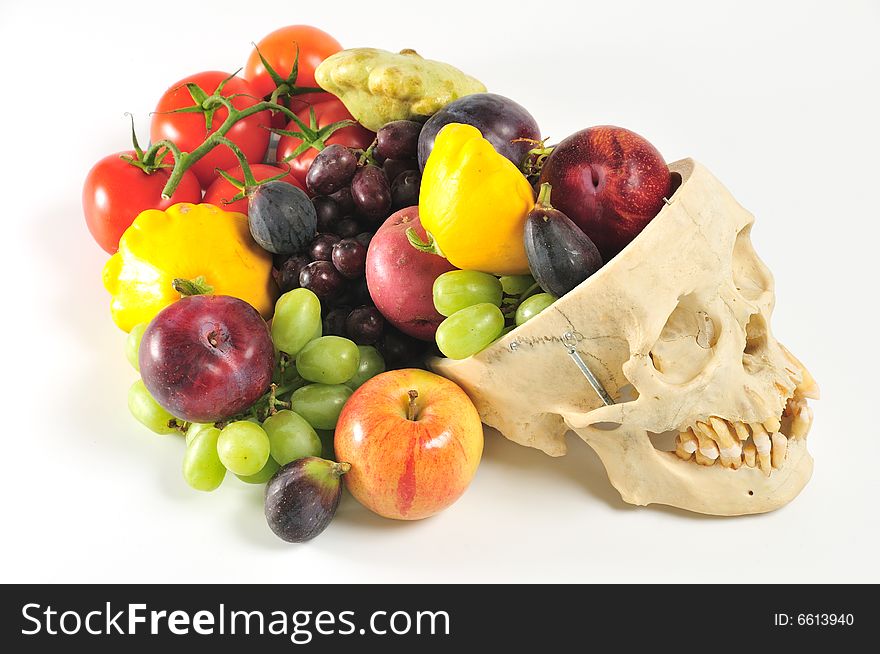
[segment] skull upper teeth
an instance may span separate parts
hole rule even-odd
[[[728,421],[716,416],[711,416],[705,421],[696,421],[692,426],[682,430],[676,440],[675,454],[684,461],[692,460],[701,465],[710,466],[719,461],[722,466],[735,470],[744,465],[751,468],[759,467],[767,476],[774,469],[779,469],[783,467],[788,449],[788,438],[804,438],[809,430],[812,420],[812,412],[804,399],[791,398],[783,415],[783,420],[773,417],[760,422],[748,423]],[[788,426],[787,435],[781,432],[783,425]]]

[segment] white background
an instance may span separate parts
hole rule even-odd
[[[0,161],[4,209],[0,367],[6,413],[0,427],[1,581],[195,582],[663,581],[730,582],[880,581],[877,379],[878,226],[880,15],[877,1],[688,3],[568,2],[303,2],[277,1],[1,2],[0,53],[5,71],[0,99]],[[228,481],[214,495],[192,492],[180,477],[181,439],[153,436],[127,415],[126,390],[136,376],[123,357],[123,335],[112,324],[100,275],[106,256],[87,235],[80,207],[81,182],[94,160],[129,146],[126,110],[136,114],[144,141],[149,112],[166,86],[194,71],[243,67],[252,42],[281,25],[312,23],[334,34],[345,47],[417,48],[423,55],[451,62],[529,108],[551,140],[593,124],[621,124],[648,137],[670,161],[690,155],[707,165],[758,218],[753,235],[759,253],[776,275],[778,298],[773,331],[812,371],[824,390],[809,443],[816,462],[813,480],[792,504],[773,514],[733,519],[701,517],[666,508],[634,508],[621,502],[589,447],[572,438],[569,456],[555,460],[489,433],[482,465],[469,491],[451,510],[418,524],[382,520],[347,496],[329,530],[308,545],[290,546],[272,536],[263,521],[260,488]]]

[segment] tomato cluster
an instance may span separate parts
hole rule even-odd
[[[135,149],[103,157],[89,172],[83,188],[83,208],[88,228],[99,245],[111,254],[117,251],[120,237],[141,211],[164,208],[179,202],[208,202],[237,211],[246,212],[246,200],[241,198],[241,189],[227,179],[245,180],[240,157],[244,157],[255,181],[286,174],[283,179],[305,189],[304,179],[311,162],[324,145],[337,143],[362,150],[371,144],[374,134],[355,123],[340,99],[315,87],[314,71],[325,58],[343,49],[331,35],[309,25],[296,25],[278,29],[261,40],[251,52],[242,77],[218,71],[199,72],[177,81],[161,96],[151,117],[150,136],[153,143],[168,141],[183,153],[192,152],[227,121],[229,114],[226,104],[205,109],[202,103],[208,96],[221,95],[237,112],[252,107],[257,112],[236,121],[224,135],[232,145],[215,147],[185,171],[170,198],[162,198],[174,162],[170,146],[145,162],[144,153],[135,142]],[[299,123],[278,109],[260,111],[255,105],[269,99],[297,114]],[[273,160],[268,160],[273,127],[288,133],[281,137]],[[341,120],[353,120],[351,126],[320,131]],[[315,128],[307,132],[318,136],[303,143],[303,137],[302,124]]]

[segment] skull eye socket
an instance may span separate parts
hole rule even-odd
[[[719,333],[715,321],[703,308],[695,295],[690,294],[680,297],[678,304],[669,317],[650,353],[650,357],[654,367],[665,382],[673,384],[684,384],[695,378],[706,367],[713,356]]]
[[[752,226],[751,222],[740,230],[735,240],[733,251],[733,265],[732,270],[734,283],[740,294],[748,301],[757,302],[768,294],[772,294],[772,276],[755,251],[750,236]]]

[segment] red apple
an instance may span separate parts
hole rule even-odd
[[[434,308],[432,292],[434,280],[441,274],[456,268],[445,258],[417,250],[408,242],[406,230],[412,226],[420,237],[427,238],[419,220],[418,207],[414,206],[402,209],[391,215],[382,225],[373,237],[369,245],[366,262],[366,279],[369,291],[375,305],[389,322],[404,333],[421,340],[432,341],[437,328],[444,318]]]
[[[338,460],[351,463],[351,470],[344,478],[348,489],[359,502],[381,516],[404,520],[417,520],[436,514],[456,501],[471,482],[480,461],[483,447],[483,430],[478,413],[467,395],[454,383],[440,376],[418,369],[402,369],[381,374],[364,383],[348,400],[339,418],[335,433],[335,450]]]
[[[582,229],[597,246],[605,262],[622,250],[657,215],[670,191],[670,175],[664,159],[657,149],[641,136],[627,129],[611,126],[599,126],[582,130],[566,138],[555,147],[543,166],[540,183],[549,182],[552,187],[552,203]]]
[[[172,415],[188,422],[210,423],[226,419],[249,408],[267,391],[272,379],[275,355],[268,326],[255,308],[240,299],[228,296],[196,295],[183,298],[162,310],[147,327],[139,348],[139,366],[143,381],[151,396]]]

